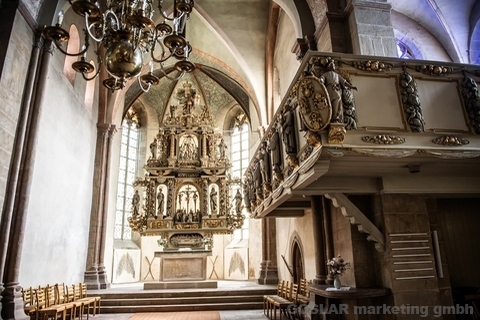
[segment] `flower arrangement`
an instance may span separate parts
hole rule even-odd
[[[349,269],[350,268],[350,264],[349,262],[345,262],[343,258],[341,258],[341,255],[337,255],[339,256],[333,258],[327,262],[327,265],[329,269],[329,273],[334,277],[338,275],[339,276],[343,274],[344,274],[345,270]]]
[[[163,238],[161,238],[157,240],[158,246],[163,247],[165,247],[167,243],[167,239]]]
[[[207,246],[207,245],[210,246],[211,246],[213,242],[211,237],[204,237],[202,240],[203,244]]]

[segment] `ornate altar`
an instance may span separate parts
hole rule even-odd
[[[135,185],[136,190],[132,203],[132,216],[128,219],[132,230],[138,232],[143,236],[160,236],[167,240],[165,250],[194,249],[204,249],[204,238],[211,238],[213,234],[227,234],[242,226],[244,217],[237,208],[232,208],[231,194],[232,184],[241,184],[240,180],[234,181],[229,175],[230,162],[226,154],[226,146],[222,134],[214,131],[214,121],[207,105],[200,105],[201,98],[192,84],[186,80],[176,93],[177,105],[170,105],[169,113],[164,116],[163,123],[150,146],[150,156],[145,165],[145,176],[136,180]]]

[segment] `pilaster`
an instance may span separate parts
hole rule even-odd
[[[390,57],[397,57],[397,53],[396,42],[390,14],[391,8],[391,4],[385,2],[381,2],[365,0],[353,0],[347,8],[349,28],[352,44],[353,54]]]
[[[262,218],[262,260],[261,264],[260,275],[258,281],[259,284],[278,284],[278,274],[276,256],[277,256],[276,245],[276,223],[275,218]]]

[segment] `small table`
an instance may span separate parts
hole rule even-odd
[[[320,284],[312,284],[307,287],[310,293],[310,302],[307,308],[305,317],[307,320],[320,319],[376,319],[382,315],[370,314],[364,314],[356,311],[363,311],[360,307],[367,306],[377,305],[374,301],[375,298],[384,297],[390,295],[390,289],[386,288],[350,288],[350,290],[337,290],[327,291],[326,288],[332,288],[332,286]]]

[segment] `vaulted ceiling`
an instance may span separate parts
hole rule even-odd
[[[269,33],[269,18],[271,7],[271,0],[197,0],[187,25],[186,35],[194,50],[191,59],[198,67],[193,73],[185,78],[196,85],[205,102],[213,104],[209,107],[214,111],[236,103],[248,113],[249,107],[257,114],[248,114],[262,124],[267,107],[266,70],[267,35],[275,37],[275,33]],[[480,1],[470,0],[453,1],[449,0],[391,0],[392,9],[397,13],[406,16],[437,38],[448,54],[453,62],[479,63],[480,33],[477,23],[480,17]],[[158,86],[153,88],[149,93],[143,93],[136,83],[131,85],[126,93],[126,106],[138,99],[143,104],[155,109],[161,118],[177,83],[163,77]],[[316,13],[327,10],[336,0],[273,0],[294,22],[297,36],[302,30],[302,14],[295,10],[302,7],[299,3],[317,6]],[[39,24],[52,24],[45,17],[52,19],[55,12],[61,9],[66,10],[71,6],[68,2],[57,3],[55,11],[55,0],[24,0],[23,4]],[[44,13],[47,9],[53,12],[49,16]],[[157,15],[156,23],[164,21]],[[160,71],[156,70],[157,76],[163,76]]]

